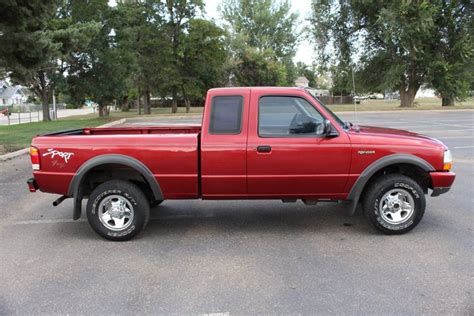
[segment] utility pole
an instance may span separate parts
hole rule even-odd
[[[353,65],[352,68],[352,74],[353,92],[353,99],[355,114],[355,121],[356,125],[358,121],[357,108],[357,103],[355,99],[356,94],[355,87],[354,69]]]
[[[56,120],[57,118],[56,102],[55,93],[54,88],[53,91],[52,95],[53,99],[53,120]]]

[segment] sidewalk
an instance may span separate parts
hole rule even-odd
[[[71,116],[82,115],[93,113],[93,108],[83,108],[81,109],[62,109],[57,111],[58,118],[62,118]],[[9,118],[10,118],[10,125],[15,125],[21,122],[21,124],[28,123],[30,122],[30,113],[12,113]],[[31,122],[41,121],[43,117],[42,111],[31,112]],[[0,118],[0,125],[8,125],[8,117],[1,115]]]

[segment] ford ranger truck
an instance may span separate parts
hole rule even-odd
[[[451,153],[445,145],[436,139],[402,130],[364,126],[356,126],[342,120],[305,89],[277,87],[214,88],[208,91],[201,126],[83,128],[33,137],[30,153],[34,177],[28,180],[29,191],[40,191],[62,195],[52,205],[56,205],[67,198],[73,198],[73,219],[81,218],[82,199],[87,199],[86,214],[91,227],[102,237],[112,240],[129,240],[145,228],[150,216],[150,209],[166,200],[181,199],[235,200],[244,199],[278,199],[286,202],[300,199],[307,204],[314,204],[319,201],[346,201],[351,213],[360,204],[366,216],[377,229],[386,234],[403,234],[414,228],[422,219],[425,209],[425,194],[436,196],[448,192],[456,176],[450,171],[452,163]]]

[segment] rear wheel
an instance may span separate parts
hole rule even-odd
[[[139,233],[146,225],[149,219],[149,203],[144,193],[135,184],[121,180],[113,180],[103,183],[94,189],[89,198],[87,205],[87,218],[92,228],[101,236],[109,240],[120,241],[129,240]]]
[[[386,234],[402,234],[407,232],[416,227],[423,217],[425,209],[425,198],[423,190],[417,182],[406,176],[397,174],[393,174],[382,177],[374,182],[368,189],[362,202],[363,209],[366,216],[376,228]]]

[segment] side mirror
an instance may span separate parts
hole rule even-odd
[[[295,115],[290,124],[290,134],[299,134],[312,133],[316,132],[316,128],[317,126],[315,122],[309,117],[305,115],[299,113]]]
[[[327,120],[324,120],[324,135],[329,136],[332,134],[332,126],[329,120],[325,119]]]

